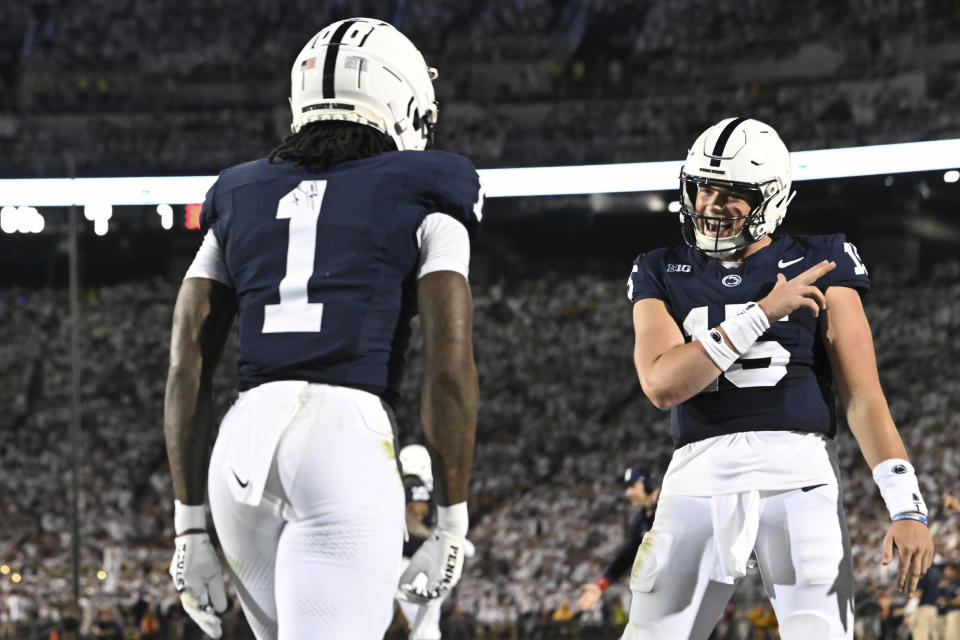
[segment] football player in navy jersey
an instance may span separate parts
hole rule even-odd
[[[225,601],[220,565],[206,530],[206,495],[226,564],[250,625],[258,638],[381,638],[390,621],[394,593],[420,604],[447,593],[460,578],[468,523],[466,493],[474,440],[478,390],[472,347],[472,302],[467,278],[471,238],[481,219],[482,194],[477,173],[466,158],[427,149],[438,114],[431,80],[437,76],[406,36],[382,21],[359,18],[334,23],[313,36],[294,62],[291,79],[292,134],[268,158],[225,169],[206,195],[201,217],[204,241],[182,284],[175,307],[164,413],[166,439],[175,495],[175,552],[170,571],[184,608],[208,635],[219,638]],[[394,450],[395,435],[390,404],[397,397],[411,317],[419,312],[424,336],[425,368],[421,411],[427,447],[432,451],[438,508],[436,524],[401,576],[400,567],[404,519],[404,493]],[[212,453],[212,376],[235,315],[239,344],[239,397],[222,421]]]
[[[926,524],[927,509],[880,386],[870,330],[859,298],[871,285],[856,247],[841,235],[802,237],[772,234],[783,219],[792,196],[789,151],[770,126],[752,119],[728,118],[707,129],[691,146],[681,172],[681,223],[685,246],[648,252],[635,261],[628,285],[635,329],[635,366],[644,392],[657,407],[671,410],[671,431],[676,448],[663,480],[655,521],[639,549],[631,576],[632,606],[624,639],[707,638],[754,554],[785,640],[852,639],[853,574],[832,438],[835,433],[834,392],[838,399],[893,520],[884,539],[882,563],[899,557],[899,588],[912,590],[933,559],[933,546]]]

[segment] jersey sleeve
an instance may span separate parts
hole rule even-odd
[[[635,260],[627,282],[627,297],[631,304],[646,298],[655,298],[667,301],[667,293],[662,281],[653,274],[657,273],[655,266],[658,256],[649,253],[642,254]]]
[[[637,551],[648,528],[646,519],[641,512],[634,517],[627,534],[627,538],[605,571],[603,575],[610,583],[615,582],[631,568],[635,559]]]
[[[209,230],[205,235],[202,243],[193,261],[185,274],[184,279],[191,278],[204,278],[217,281],[233,289],[234,284],[226,265],[221,247],[213,231]]]
[[[433,167],[435,175],[433,185],[428,194],[429,203],[428,207],[432,210],[450,215],[463,224],[472,239],[477,232],[483,215],[482,211],[484,195],[477,172],[470,161],[459,155],[443,153],[434,158]]]
[[[421,278],[431,272],[444,270],[455,271],[468,279],[470,254],[470,244],[467,229],[447,215],[442,213],[427,214],[417,231],[417,240],[420,247],[420,258],[417,277]]]
[[[825,258],[836,263],[836,267],[822,278],[821,285],[825,289],[831,286],[844,286],[856,289],[862,293],[870,289],[871,283],[867,268],[863,262],[856,246],[847,240],[845,234],[835,234],[825,238],[827,242]]]

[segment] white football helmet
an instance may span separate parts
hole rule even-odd
[[[323,29],[310,40],[297,57],[291,72],[291,89],[292,131],[296,132],[307,123],[325,120],[348,121],[370,126],[391,137],[399,150],[423,150],[431,142],[433,125],[437,122],[438,110],[432,82],[437,76],[436,69],[428,67],[422,55],[409,39],[388,23],[370,18],[354,18],[334,23]]]
[[[433,488],[433,479],[431,459],[428,451],[423,445],[413,444],[402,448],[399,455],[400,466],[404,475],[413,475],[418,477],[432,492]]]
[[[711,257],[722,258],[733,253],[773,232],[783,219],[788,205],[795,194],[790,192],[792,172],[789,152],[775,130],[763,122],[745,118],[727,118],[704,131],[689,150],[680,175],[680,218],[684,240],[689,246],[699,248]],[[728,237],[703,232],[697,220],[704,217],[697,214],[695,206],[697,190],[700,185],[711,185],[747,193],[752,207],[739,233]]]

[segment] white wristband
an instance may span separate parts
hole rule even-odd
[[[718,329],[709,329],[698,333],[693,336],[695,340],[699,341],[708,355],[721,371],[725,371],[740,357],[739,354],[726,344],[722,334]]]
[[[769,320],[761,308],[755,302],[751,302],[736,315],[720,324],[731,344],[738,353],[742,354],[747,351],[770,326]]]
[[[206,505],[187,505],[175,499],[174,512],[174,522],[175,534],[179,536],[185,531],[194,530],[206,530]]]
[[[913,467],[909,461],[901,459],[887,459],[875,466],[872,473],[875,482],[879,488],[891,517],[902,513],[917,512],[926,516],[928,511],[919,489],[918,481]]]
[[[468,511],[466,502],[462,502],[448,506],[438,506],[437,513],[437,529],[465,537],[468,530],[469,522]]]

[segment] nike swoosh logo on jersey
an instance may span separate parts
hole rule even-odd
[[[232,474],[233,472],[234,477],[240,486],[242,488],[246,488],[249,484],[250,481],[248,479],[246,482],[242,481],[236,473],[235,471],[231,470]]]
[[[800,256],[802,257],[789,261],[785,261],[781,259],[778,263],[778,268],[785,268],[798,262],[804,259],[804,256]]]
[[[826,485],[826,483],[822,483],[820,484],[812,485],[800,488],[802,492],[808,492],[812,490]]]

